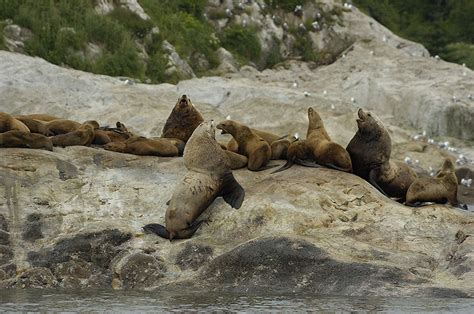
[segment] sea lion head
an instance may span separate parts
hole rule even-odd
[[[231,120],[225,120],[217,125],[216,127],[221,130],[221,134],[234,134],[236,125],[235,121]]]
[[[313,129],[314,128],[318,128],[323,126],[322,120],[319,114],[311,107],[309,107],[308,110],[309,128]]]
[[[364,111],[361,107],[358,110],[358,119],[356,119],[359,131],[365,134],[369,134],[373,136],[370,137],[375,137],[381,135],[384,129],[383,125],[378,118],[372,113],[368,111]]]
[[[442,172],[446,173],[450,173],[455,171],[455,167],[454,164],[450,158],[446,158],[443,164],[442,168]]]
[[[183,109],[191,107],[195,107],[194,106],[191,101],[191,99],[187,97],[187,96],[183,94],[178,100],[176,104],[175,108]]]
[[[202,122],[194,131],[192,135],[192,137],[199,136],[203,136],[215,139],[215,134],[216,128],[215,124],[213,120],[211,120],[206,122]]]

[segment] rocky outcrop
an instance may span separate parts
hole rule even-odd
[[[86,147],[55,148],[51,151],[20,149],[1,149],[0,165],[0,287],[109,287],[129,289],[188,287],[242,291],[304,291],[325,294],[366,295],[474,296],[473,213],[441,205],[418,208],[405,207],[384,197],[368,183],[351,174],[331,170],[295,166],[281,173],[234,171],[234,175],[246,191],[246,198],[240,210],[233,210],[221,199],[216,200],[203,215],[210,220],[191,239],[171,242],[142,232],[141,227],[150,222],[163,222],[167,200],[186,171],[181,158],[142,157]],[[345,146],[356,131],[355,108],[360,106],[373,110],[386,124],[393,140],[393,158],[398,161],[410,156],[420,173],[439,168],[444,157],[463,154],[465,167],[472,168],[473,150],[466,140],[444,137],[433,138],[437,141],[449,141],[458,151],[454,152],[426,142],[428,136],[452,134],[440,127],[452,110],[472,114],[472,102],[457,110],[460,102],[443,103],[439,100],[472,87],[472,72],[458,79],[459,66],[413,55],[373,39],[369,42],[358,42],[333,64],[315,69],[302,62],[288,62],[273,70],[259,71],[247,66],[225,77],[196,78],[171,85],[124,84],[120,79],[65,69],[49,64],[43,60],[0,51],[0,107],[11,114],[48,113],[80,121],[95,119],[105,126],[122,120],[133,132],[147,136],[158,136],[178,96],[186,93],[206,119],[222,120],[228,115],[247,124],[283,135],[296,132],[304,135],[307,124],[306,109],[311,105],[320,113],[333,140]],[[428,133],[422,142],[413,140],[412,135],[425,127]],[[412,106],[424,112],[409,111]],[[424,102],[440,106],[425,107]],[[219,134],[220,142],[229,139]]]

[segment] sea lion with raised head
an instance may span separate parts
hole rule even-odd
[[[136,155],[145,156],[174,157],[179,155],[180,151],[184,150],[184,142],[175,139],[159,138],[151,139],[143,137],[132,137],[125,141],[121,142],[111,142],[104,145],[103,148],[107,150],[112,151],[123,153],[127,153]]]
[[[53,150],[53,144],[49,138],[41,134],[25,132],[21,131],[14,130],[12,131],[8,131],[0,134],[0,147],[7,148],[22,148],[41,149],[45,149],[51,151]]]
[[[309,121],[306,139],[294,142],[289,146],[287,156],[287,163],[273,173],[288,169],[295,163],[305,166],[318,167],[323,166],[346,172],[352,172],[352,164],[351,159],[347,151],[340,145],[331,140],[325,128],[322,120],[319,114],[311,107],[308,108],[308,119]]]
[[[158,224],[149,224],[143,227],[145,231],[154,233],[168,240],[190,238],[205,220],[198,221],[199,216],[208,208],[217,197],[222,196],[226,202],[234,208],[240,208],[245,196],[245,191],[235,179],[230,168],[228,156],[215,139],[215,129],[213,121],[202,123],[196,128],[185,147],[184,154],[184,163],[188,171],[181,182],[176,186],[165,215],[165,223],[166,227]]]
[[[30,131],[28,127],[26,125],[9,114],[8,113],[0,112],[0,133],[1,133],[9,131],[20,131],[29,133]]]
[[[76,130],[63,134],[56,135],[51,137],[51,142],[52,140],[54,146],[59,146],[63,147],[70,146],[89,146],[91,145],[95,135],[95,129],[98,128],[98,122],[91,120],[93,121],[87,121],[80,125]]]
[[[185,95],[182,95],[178,100],[166,122],[163,128],[161,137],[168,138],[176,138],[186,143],[192,134],[196,127],[200,125],[204,120],[201,114],[194,105],[191,101],[192,100]]]
[[[391,153],[391,139],[387,131],[381,121],[372,112],[365,112],[362,108],[358,108],[358,118],[357,120],[358,130],[347,146],[346,149],[349,154],[352,161],[353,173],[363,178],[368,181],[370,180],[369,175],[371,170],[380,166],[389,161]]]
[[[269,169],[265,167],[271,158],[272,154],[270,145],[263,139],[252,131],[249,127],[232,120],[225,120],[217,125],[218,129],[222,130],[222,134],[231,134],[238,144],[238,153],[247,157],[248,159],[248,169],[254,171]]]
[[[454,164],[451,159],[447,158],[444,162],[441,170],[434,178],[419,178],[410,185],[406,194],[406,205],[411,206],[416,206],[425,202],[431,202],[444,204],[444,203],[448,202],[453,206],[459,207],[463,209],[467,209],[467,206],[459,203],[457,196],[458,182],[455,172]]]
[[[100,127],[95,129],[95,136],[92,144],[99,145],[104,145],[111,142],[123,142],[129,139],[129,138],[136,137],[136,135],[129,131],[123,123],[116,121],[116,128],[104,127]]]

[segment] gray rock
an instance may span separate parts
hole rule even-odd
[[[173,45],[171,45],[168,41],[164,40],[162,44],[163,50],[167,53],[168,57],[168,63],[167,68],[164,73],[170,76],[175,73],[182,79],[187,79],[195,77],[195,75],[192,69],[187,62],[180,57]]]
[[[29,242],[33,242],[36,240],[43,238],[43,235],[41,230],[42,224],[42,215],[38,213],[32,213],[27,216],[22,235],[22,239]]]
[[[5,288],[54,288],[59,284],[49,268],[32,268],[25,271],[20,274],[14,278],[5,280],[0,282],[0,287]]]
[[[126,289],[134,289],[132,288],[140,289],[159,286],[160,282],[166,271],[163,261],[151,255],[143,253],[136,253],[129,255],[119,262],[115,270],[121,282],[122,287]]]
[[[53,273],[57,279],[60,287],[65,288],[110,288],[112,280],[112,275],[111,271],[106,271],[94,264],[83,260],[79,258],[75,258],[66,262],[54,264],[52,268]]]
[[[189,269],[196,270],[207,263],[212,257],[213,253],[213,249],[209,246],[196,244],[192,244],[188,243],[178,254],[176,258],[176,263],[181,270],[185,270]]]

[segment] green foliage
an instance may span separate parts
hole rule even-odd
[[[444,52],[440,55],[444,59],[449,60],[460,64],[465,63],[469,68],[474,69],[474,45],[463,43],[454,43],[446,45]]]
[[[243,26],[235,24],[231,26],[226,28],[221,35],[221,43],[223,47],[233,53],[245,63],[250,60],[251,61],[257,62],[260,58],[262,48],[259,40],[254,29],[250,27],[243,27]]]
[[[277,37],[273,36],[272,44],[271,45],[268,54],[265,59],[266,64],[265,62],[264,68],[271,68],[277,64],[283,61],[283,58],[280,52],[280,48],[281,42]]]
[[[356,5],[380,22],[402,37],[421,43],[429,50],[432,55],[437,54],[443,56],[449,61],[458,62],[458,60],[469,60],[469,56],[472,52],[471,47],[474,43],[474,1],[470,0],[419,0],[415,1],[395,0],[355,0]],[[466,64],[472,64],[467,61]]]
[[[0,22],[0,50],[3,49],[5,49],[5,39],[3,34],[3,30],[5,25],[4,24]]]
[[[274,9],[281,9],[287,11],[293,11],[297,5],[303,5],[308,1],[306,0],[265,0],[265,4]]]
[[[302,35],[300,34],[295,36],[295,38],[294,49],[297,55],[301,56],[302,60],[307,61],[319,62],[319,55],[312,45],[312,41],[308,34]]]
[[[135,37],[139,38],[143,38],[153,27],[153,23],[149,20],[144,20],[140,18],[137,14],[125,8],[120,7],[113,10],[109,15],[111,17],[117,21],[121,25],[123,25],[132,32]]]
[[[166,80],[165,69],[168,61],[164,56],[162,53],[158,52],[153,55],[150,56],[150,60],[147,67],[146,72],[146,76],[151,79],[152,83],[162,82]]]
[[[154,0],[140,0],[141,5],[150,16],[155,24],[159,27],[162,36],[174,46],[181,57],[189,60],[196,54],[203,54],[213,68],[217,65],[217,57],[215,51],[218,47],[218,41],[214,34],[212,26],[203,19],[204,8],[207,2],[204,0],[162,0],[158,1]]]

